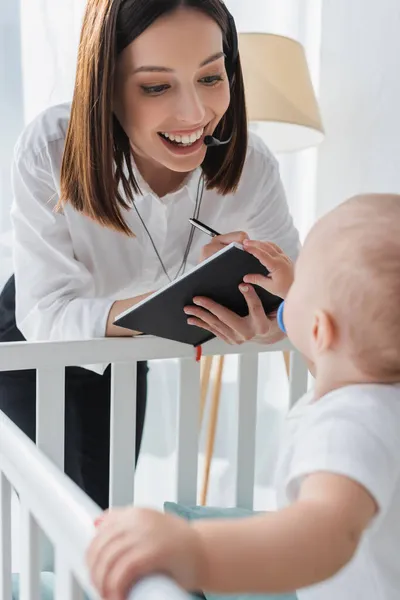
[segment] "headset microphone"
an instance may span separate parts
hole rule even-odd
[[[232,140],[232,135],[226,140],[222,141],[213,136],[209,135],[206,135],[204,139],[204,144],[208,147],[216,147],[227,144]]]

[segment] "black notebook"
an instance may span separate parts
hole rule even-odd
[[[253,256],[236,243],[232,243],[201,263],[191,271],[183,275],[118,316],[114,322],[116,325],[151,335],[197,346],[215,337],[213,334],[199,327],[187,324],[188,315],[184,314],[184,307],[193,304],[194,296],[202,296],[210,298],[241,316],[248,315],[248,307],[243,295],[238,288],[246,274],[268,274],[268,270]],[[282,300],[259,287],[254,287],[267,314],[277,309]]]

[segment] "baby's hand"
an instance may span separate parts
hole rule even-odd
[[[88,550],[87,561],[93,583],[104,600],[124,600],[131,586],[144,576],[162,573],[170,576],[181,586],[188,590],[195,590],[201,563],[201,546],[197,532],[185,521],[173,515],[168,515],[152,510],[128,507],[130,508],[114,509],[104,515],[100,522],[97,533]]]
[[[248,274],[243,279],[244,282],[262,287],[269,292],[283,299],[286,297],[294,279],[294,265],[290,258],[284,254],[282,250],[275,244],[268,242],[245,240],[243,243],[245,250],[255,256],[263,266],[267,268],[269,272],[269,276],[265,276],[257,274]]]

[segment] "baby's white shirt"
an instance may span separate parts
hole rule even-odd
[[[277,473],[278,508],[282,508],[296,501],[302,482],[307,475],[317,472],[328,472],[343,475],[363,485],[376,501],[379,511],[368,529],[364,532],[361,542],[353,559],[333,577],[323,582],[297,592],[299,600],[398,600],[400,596],[400,385],[365,384],[348,386],[330,393],[314,402],[313,392],[307,393],[289,413]],[[329,538],[325,542],[329,548]]]

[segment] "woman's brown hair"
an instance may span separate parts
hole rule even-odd
[[[234,61],[232,53],[234,43],[232,28],[227,12],[221,0],[88,0],[83,23],[79,47],[75,86],[61,169],[61,192],[58,209],[68,202],[77,210],[104,226],[129,235],[133,234],[124,219],[122,211],[130,208],[135,194],[141,193],[132,169],[130,141],[113,113],[114,78],[119,54],[159,17],[184,6],[203,11],[217,22],[223,32],[227,71],[230,76],[231,90],[231,100],[227,111],[213,134],[218,138],[224,139],[232,135],[231,142],[225,146],[215,147],[208,150],[202,166],[206,181],[206,189],[214,189],[223,195],[236,190],[241,176],[247,149],[247,123],[243,80],[239,55]]]

